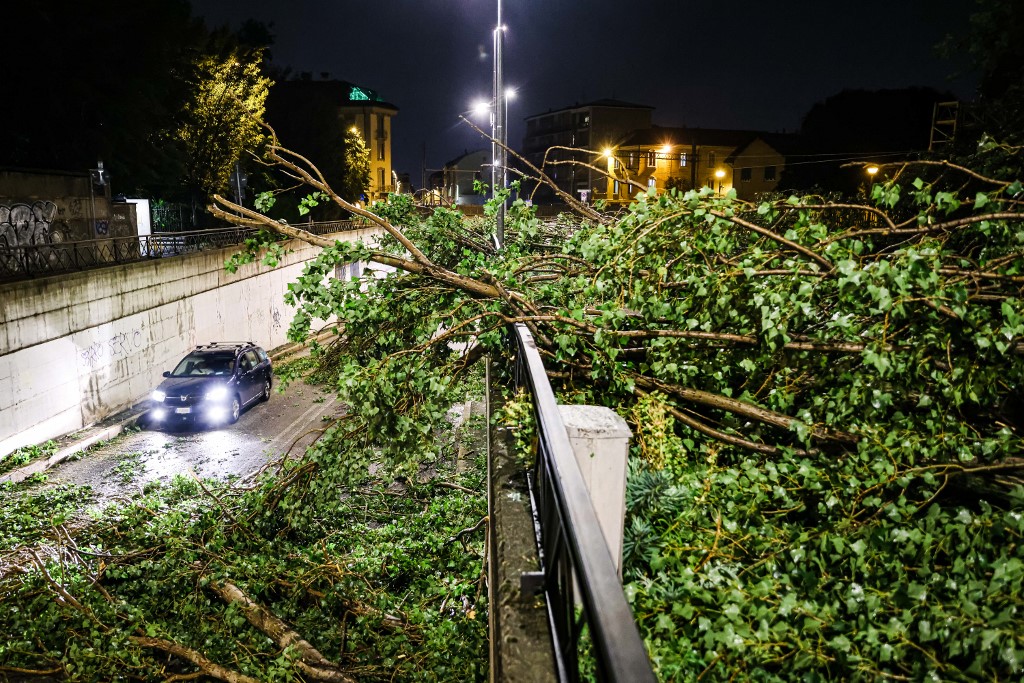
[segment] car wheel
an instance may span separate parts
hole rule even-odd
[[[265,402],[269,400],[271,391],[271,382],[269,378],[265,378],[263,385],[263,391],[261,395],[261,401]]]
[[[229,418],[229,423],[233,424],[238,420],[241,410],[241,405],[240,400],[237,395],[232,397],[231,402]]]

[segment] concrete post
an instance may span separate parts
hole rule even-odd
[[[631,432],[625,420],[609,408],[585,405],[559,405],[559,410],[608,547],[621,579],[627,461]]]

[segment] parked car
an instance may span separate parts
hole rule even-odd
[[[272,384],[272,363],[265,350],[251,342],[215,342],[198,346],[181,360],[174,369],[163,373],[164,379],[152,393],[150,416],[153,423],[164,424],[181,421],[205,422],[209,424],[234,423],[244,409],[256,402],[269,400]]]

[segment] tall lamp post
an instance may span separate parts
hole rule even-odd
[[[494,31],[494,53],[492,108],[492,175],[491,179],[492,197],[496,196],[499,186],[503,191],[507,182],[506,166],[507,158],[506,147],[507,143],[506,126],[506,119],[507,96],[504,90],[502,56],[503,39],[502,6],[501,0],[497,0],[497,25]],[[498,208],[496,219],[495,244],[498,249],[503,248],[504,238],[505,204],[503,200]]]

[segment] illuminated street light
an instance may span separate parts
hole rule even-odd
[[[718,193],[721,194],[723,187],[723,180],[726,174],[723,169],[716,170],[714,175],[719,180],[718,189]]]
[[[875,165],[870,165],[865,168],[866,171],[872,179],[879,171],[879,167]]]
[[[490,113],[491,109],[490,103],[485,101],[479,101],[471,104],[471,112],[473,115],[480,116],[486,113]]]

